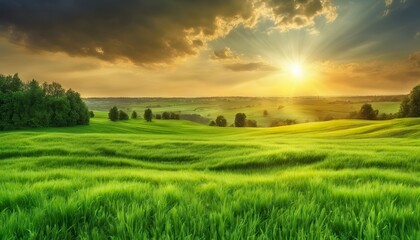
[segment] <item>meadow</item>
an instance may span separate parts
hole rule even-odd
[[[248,119],[256,120],[259,127],[269,127],[273,120],[283,120],[288,119],[295,120],[299,123],[347,118],[350,112],[359,111],[363,103],[369,103],[381,113],[394,113],[398,112],[401,102],[402,96],[369,96],[365,97],[272,97],[225,97],[203,98],[92,98],[84,99],[89,108],[94,110],[107,111],[114,106],[129,112],[134,110],[142,114],[146,108],[151,108],[155,114],[161,114],[166,111],[181,114],[198,114],[209,121],[215,120],[218,115],[223,115],[227,120],[229,125],[233,123],[236,113],[246,113]],[[268,115],[262,113],[266,110]]]
[[[420,119],[397,119],[384,121],[342,120],[307,123],[274,128],[224,128],[210,127],[186,121],[155,120],[149,124],[142,119],[116,122],[110,122],[106,117],[106,113],[97,111],[89,126],[23,130],[0,133],[0,239],[420,239]]]

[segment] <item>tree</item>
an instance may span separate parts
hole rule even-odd
[[[162,119],[162,115],[160,114],[156,114],[156,119]]]
[[[212,120],[209,125],[210,126],[216,126],[216,122],[213,120]]]
[[[144,118],[147,122],[151,122],[153,117],[153,114],[151,109],[149,108],[145,110],[144,114]]]
[[[94,118],[95,116],[94,112],[93,111],[89,111],[89,116],[90,118]]]
[[[235,127],[245,127],[246,123],[246,115],[243,113],[237,113],[235,117]]]
[[[257,127],[257,122],[258,121],[254,120],[248,119],[250,120],[246,120],[246,126],[249,127]]]
[[[129,117],[127,113],[122,110],[119,110],[118,117],[119,120],[129,120]]]
[[[402,101],[400,107],[399,114],[398,112],[399,117],[403,117],[401,118],[407,117],[409,116],[410,110],[409,102],[410,102],[409,96],[406,96]]]
[[[268,116],[268,111],[266,110],[263,111],[263,115],[264,117]]]
[[[26,83],[22,82],[17,74],[10,76],[5,76],[0,74],[0,130],[8,130],[31,127],[51,127],[49,126],[59,127],[89,124],[89,117],[87,108],[80,96],[80,94],[70,89],[66,91],[60,84],[56,83],[51,84],[45,83],[41,86],[36,80],[32,80]]]
[[[111,121],[118,121],[119,119],[119,112],[117,107],[115,105],[114,107],[110,109],[108,116]]]
[[[132,120],[133,119],[137,119],[138,117],[138,115],[136,111],[133,111],[131,115]]]
[[[409,117],[420,117],[420,85],[417,85],[417,86],[413,88],[409,96],[409,103],[408,103],[410,108],[409,115]]]
[[[379,112],[380,111],[376,110],[373,109],[371,104],[363,104],[359,112],[359,117],[362,119],[372,120],[376,119],[377,116]]]
[[[163,112],[162,117],[162,119],[166,120],[170,119],[170,113],[168,112]]]
[[[401,104],[399,114],[400,117],[420,117],[420,85],[416,85],[418,86],[414,87],[408,96],[404,98]]]
[[[227,125],[227,121],[224,116],[220,115],[216,118],[215,124],[216,123],[217,126],[222,127],[226,127]]]

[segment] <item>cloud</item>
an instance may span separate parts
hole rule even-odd
[[[212,59],[217,60],[223,60],[238,59],[239,57],[232,52],[230,48],[226,47],[225,47],[221,49],[219,49],[214,51],[214,56],[213,54]]]
[[[109,0],[74,0],[70,1],[60,0],[55,1],[35,0],[0,0],[0,35],[7,37],[10,41],[35,51],[64,52],[71,56],[89,56],[108,61],[127,60],[139,65],[162,64],[172,63],[180,58],[195,55],[210,41],[225,35],[239,24],[252,28],[263,17],[272,18],[280,29],[285,30],[313,25],[315,17],[324,15],[330,22],[336,17],[335,9],[330,0],[225,0],[221,1],[207,0],[184,1],[180,0],[129,0],[125,1]]]
[[[271,13],[274,20],[277,26],[284,31],[294,28],[300,28],[308,26],[313,26],[315,23],[315,18],[319,16],[324,16],[330,22],[335,20],[337,16],[336,8],[330,0],[282,0],[284,1],[276,0],[269,0],[265,1],[266,8],[267,6],[267,11]]]
[[[413,67],[420,68],[420,51],[413,53],[409,55],[409,59],[408,57],[409,62]]]
[[[345,63],[324,62],[320,63],[315,67],[325,78],[329,84],[338,88],[349,87],[362,89],[363,88],[369,89],[369,91],[376,89],[379,91],[395,91],[404,88],[408,89],[413,86],[420,83],[420,52],[415,52],[409,55],[408,59],[398,61],[390,63],[384,63],[379,61],[369,62]]]
[[[280,69],[271,65],[261,62],[252,62],[250,63],[237,63],[225,65],[225,68],[235,72],[254,71],[276,71]]]

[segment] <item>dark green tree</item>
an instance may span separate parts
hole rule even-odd
[[[248,119],[250,120],[246,120],[246,126],[249,127],[257,127],[257,122],[258,121],[254,120]]]
[[[220,115],[216,118],[215,124],[216,123],[217,126],[222,127],[226,127],[227,125],[227,121],[224,116]]]
[[[153,114],[151,109],[149,108],[145,110],[144,114],[144,118],[147,122],[151,122],[153,117]]]
[[[246,117],[245,113],[237,113],[235,117],[235,127],[245,127],[246,123]]]
[[[119,110],[118,115],[118,119],[121,120],[129,120],[129,117],[127,113],[122,110]]]
[[[117,107],[115,105],[114,107],[110,109],[108,116],[108,118],[112,121],[118,121],[119,119],[119,111]]]
[[[416,85],[412,90],[409,95],[404,98],[400,106],[400,109],[398,115],[400,117],[420,117],[420,85]]]
[[[156,114],[156,119],[162,119],[162,115],[160,114]]]
[[[132,120],[133,119],[137,119],[138,117],[138,115],[136,111],[133,111],[131,115]]]
[[[89,116],[90,118],[94,118],[95,116],[94,112],[93,111],[89,111]]]
[[[216,126],[216,123],[213,119],[209,124],[209,126]]]
[[[266,110],[263,111],[263,115],[264,117],[268,116],[268,111]]]
[[[170,113],[168,112],[163,112],[162,117],[162,119],[166,120],[170,119]]]
[[[376,119],[376,116],[377,118],[379,112],[378,110],[374,110],[371,104],[363,104],[359,112],[359,118],[363,119],[372,120]]]

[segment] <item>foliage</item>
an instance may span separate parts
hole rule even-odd
[[[94,112],[93,111],[89,111],[89,118],[94,118],[95,116]]]
[[[405,97],[401,103],[400,107],[399,116],[402,117],[420,117],[420,85],[417,85],[417,86],[413,88],[409,95]]]
[[[246,121],[246,127],[257,127],[257,121],[256,120],[248,119]]]
[[[162,115],[162,119],[166,120],[170,119],[170,113],[168,112],[163,112]]]
[[[111,108],[108,114],[108,118],[112,121],[118,121],[119,119],[119,111],[117,107],[115,106],[112,108]]]
[[[373,120],[377,118],[379,112],[378,110],[374,110],[371,104],[363,104],[358,114],[358,117],[362,119],[371,120]]]
[[[217,126],[216,122],[213,120],[211,122],[210,120],[209,126]]]
[[[265,117],[269,115],[267,110],[264,110],[263,113],[264,118]]]
[[[136,111],[133,111],[131,115],[132,120],[133,119],[137,119],[138,117],[138,115]]]
[[[162,115],[160,114],[156,114],[156,119],[162,119]]]
[[[89,114],[86,106],[81,99],[80,94],[70,89],[66,91],[60,84],[56,83],[49,84],[45,83],[41,86],[37,81],[33,80],[27,83],[23,83],[17,74],[10,76],[0,75],[0,130],[7,130],[25,128],[50,127],[59,127],[81,125],[85,125],[89,124]]]
[[[284,126],[297,124],[297,121],[293,119],[276,119],[271,122],[270,127],[273,127]]]
[[[245,127],[246,125],[246,117],[245,113],[237,113],[235,116],[235,127]]]
[[[151,109],[149,108],[145,110],[144,114],[144,118],[147,122],[151,122],[153,117],[153,114]]]
[[[226,127],[227,125],[227,121],[224,116],[220,115],[216,118],[215,122],[217,126],[222,127]]]
[[[122,110],[119,110],[119,115],[118,113],[119,120],[129,120],[129,117],[127,113]]]
[[[162,115],[162,119],[165,120],[180,120],[180,115],[176,113],[172,112],[163,112]]]
[[[207,118],[202,116],[199,114],[181,114],[179,119],[186,120],[202,124],[207,125],[208,125],[210,121],[211,120]]]

